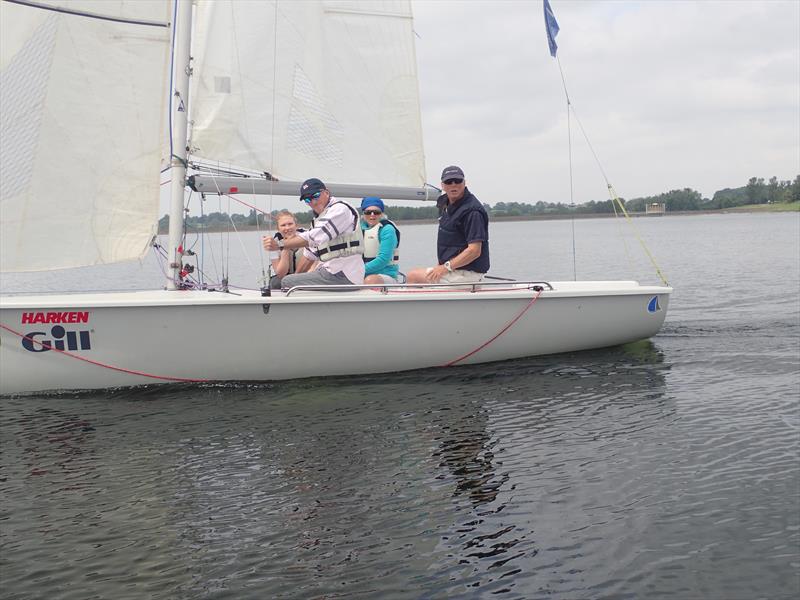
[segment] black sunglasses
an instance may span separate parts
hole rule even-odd
[[[451,178],[453,179],[448,179],[443,182],[445,184],[450,185],[457,184],[461,184],[464,180],[460,178]]]
[[[373,216],[382,214],[382,211],[378,210],[366,210],[362,212],[364,213],[362,214],[367,215]]]

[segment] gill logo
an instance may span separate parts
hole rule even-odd
[[[37,331],[26,333],[22,339],[22,344],[25,349],[31,352],[45,352],[52,349],[61,350],[91,350],[90,331],[66,331],[61,325],[56,325],[50,329],[50,333]],[[53,339],[40,339],[48,335]]]
[[[32,331],[24,334],[22,338],[22,345],[28,352],[45,352],[53,349],[64,351],[91,350],[90,330],[76,331],[67,331],[61,324],[89,323],[89,311],[55,311],[53,312],[23,312],[21,318],[21,324],[53,324],[49,331]]]

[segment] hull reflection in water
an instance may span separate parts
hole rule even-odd
[[[630,348],[404,374],[252,386],[172,387],[108,394],[16,399],[7,405],[4,438],[24,440],[3,450],[8,464],[13,465],[8,504],[13,515],[6,530],[14,536],[3,577],[12,590],[56,591],[62,579],[89,567],[97,578],[80,580],[85,594],[102,594],[122,585],[166,596],[197,596],[224,590],[238,597],[312,597],[335,593],[391,598],[464,596],[471,588],[526,597],[535,589],[583,589],[603,582],[604,572],[585,568],[609,560],[609,545],[626,557],[624,523],[612,524],[643,493],[619,484],[631,458],[612,447],[618,435],[634,446],[673,419],[675,408],[664,397],[664,371],[657,348],[647,342]],[[49,560],[52,567],[31,577],[34,556]],[[606,531],[586,535],[585,530],[602,521]],[[76,433],[67,440],[57,438],[64,427]]]

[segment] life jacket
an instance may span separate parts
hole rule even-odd
[[[344,257],[363,254],[363,236],[358,212],[346,202],[334,199],[327,205],[323,211],[316,219],[323,219],[331,207],[337,204],[345,206],[352,214],[354,219],[353,224],[353,230],[343,233],[312,251],[320,261],[324,262],[336,258]]]
[[[303,254],[304,248],[298,248],[292,252],[290,265],[287,274],[292,274],[296,272],[297,264],[300,258]],[[283,236],[280,232],[276,232],[273,237],[279,241],[285,238]],[[299,232],[303,232],[306,231],[302,228],[297,228],[296,231]]]
[[[388,219],[384,219],[374,226],[363,231],[364,239],[364,248],[363,259],[365,263],[369,262],[378,256],[380,245],[379,231],[385,225],[390,225],[394,228],[397,238],[397,246],[395,246],[393,257],[389,264],[395,265],[399,265],[399,254],[400,232],[396,225]]]

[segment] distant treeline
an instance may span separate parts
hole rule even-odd
[[[667,212],[715,210],[755,204],[800,202],[800,174],[793,180],[779,181],[775,176],[765,182],[764,178],[751,177],[745,186],[738,188],[728,188],[715,192],[712,198],[703,198],[699,192],[690,188],[674,190],[654,196],[635,198],[629,200],[621,199],[627,211],[631,213],[642,213],[648,204],[664,204]],[[493,205],[483,204],[492,216],[519,217],[529,216],[610,213],[614,212],[613,202],[609,199],[574,205],[539,201],[534,204],[515,202],[498,202]],[[187,217],[188,230],[269,227],[267,216],[251,209],[249,214],[232,214],[213,212],[199,216]],[[438,216],[438,209],[434,205],[419,207],[392,206],[387,210],[389,217],[396,221],[435,220]],[[309,225],[312,215],[311,211],[294,213],[300,224]],[[159,233],[166,233],[170,217],[165,215],[159,220]]]

